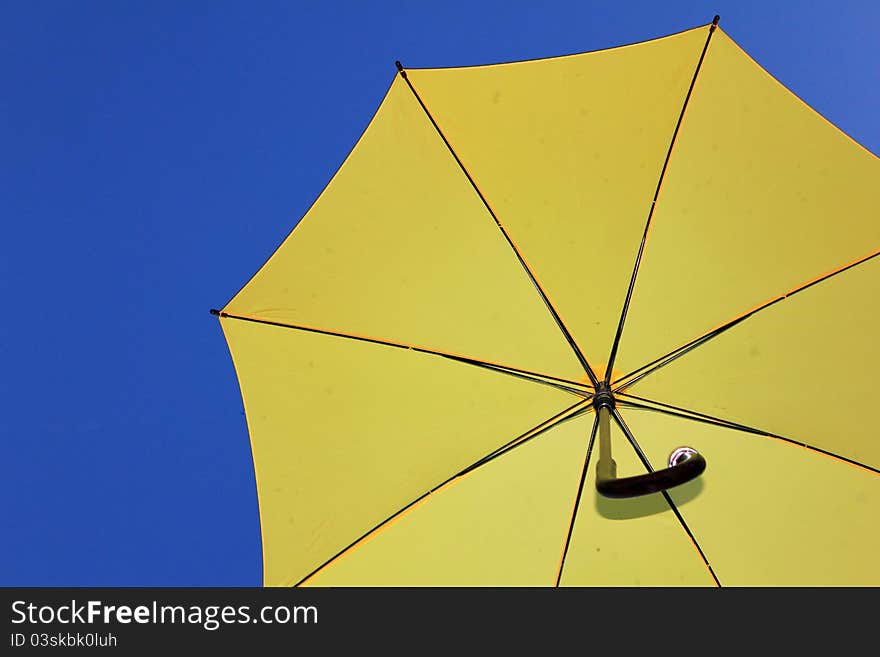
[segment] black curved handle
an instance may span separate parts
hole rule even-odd
[[[601,458],[597,464],[597,472],[596,489],[603,496],[613,498],[627,498],[651,494],[689,482],[704,472],[706,465],[706,461],[700,454],[694,453],[689,457],[675,465],[664,469],[645,474],[622,478],[616,478],[616,464],[614,460],[609,458]]]

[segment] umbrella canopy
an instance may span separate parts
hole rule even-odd
[[[246,410],[258,488],[266,585],[879,585],[880,440],[874,421],[874,380],[880,359],[872,329],[880,318],[880,231],[875,198],[880,162],[788,91],[714,23],[644,43],[549,59],[463,68],[400,69],[382,103],[357,145],[306,215],[266,263],[218,314],[232,354]],[[693,450],[667,461],[671,450],[686,445]]]

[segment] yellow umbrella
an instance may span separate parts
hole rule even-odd
[[[876,200],[880,162],[773,79],[716,25],[711,24],[647,42],[583,54],[487,66],[406,70],[402,66],[368,128],[311,209],[266,263],[218,314],[231,351],[246,410],[257,480],[266,585],[879,585],[880,459],[873,387],[880,356],[872,331],[880,318],[880,230]]]

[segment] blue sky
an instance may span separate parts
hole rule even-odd
[[[880,154],[880,48],[876,36],[880,5],[873,2],[453,2],[433,3],[373,2],[69,2],[7,2],[0,13],[0,207],[4,232],[0,272],[5,310],[0,332],[3,365],[0,383],[0,435],[2,441],[0,585],[250,586],[261,582],[259,518],[247,427],[232,362],[212,307],[221,307],[257,269],[307,209],[358,138],[394,77],[396,58],[409,67],[476,64],[566,54],[650,39],[709,22],[718,12],[723,29],[783,83],[869,150]]]

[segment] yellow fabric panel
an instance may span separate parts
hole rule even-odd
[[[702,488],[696,496],[690,495],[685,486],[669,490],[723,586],[880,586],[880,530],[877,523],[877,510],[880,506],[880,475],[783,441],[675,418],[648,411],[627,410],[626,420],[650,459],[664,460],[673,447],[689,444],[706,457],[707,469],[700,478]]]
[[[880,256],[842,272],[756,313],[736,326],[634,384],[631,393],[708,414],[805,443],[880,469],[880,444],[876,422],[876,374],[880,367],[880,350],[877,345],[877,327],[880,322]]]
[[[605,368],[638,248],[673,132],[709,29],[704,27],[657,40],[613,49],[551,59],[469,68],[409,70],[409,78],[543,287],[595,370]]]
[[[408,350],[221,317],[240,383],[254,458],[262,530],[265,585],[289,585],[297,582],[354,540],[444,480],[578,400],[574,395],[507,375]]]
[[[611,499],[600,496],[595,489],[596,467],[599,457],[599,440],[597,435],[590,461],[589,471],[561,581],[562,586],[716,586],[710,572],[696,548],[661,494],[625,499]],[[617,477],[623,477],[643,474],[647,471],[623,433],[612,420],[612,456],[617,465]],[[688,505],[691,499],[700,494],[702,481],[698,479],[681,487],[685,495],[680,510]],[[666,467],[666,453],[651,462],[655,469]],[[628,426],[631,413],[621,412]],[[645,448],[637,432],[636,437]]]
[[[580,378],[584,371],[507,242],[404,81],[398,76],[368,129],[332,181],[286,241],[255,276],[224,309],[227,313],[361,335],[439,350],[569,378]]]
[[[586,416],[563,423],[439,490],[398,520],[333,563],[306,583],[313,586],[554,586],[586,451],[593,416]]]
[[[713,36],[679,133],[658,201],[620,348],[619,368],[627,373],[742,313],[823,274],[880,249],[880,224],[877,220],[876,188],[880,179],[880,161],[825,120],[764,71],[719,29]]]

